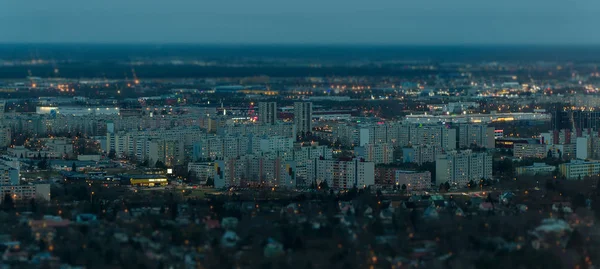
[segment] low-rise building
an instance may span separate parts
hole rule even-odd
[[[47,201],[50,201],[51,197],[50,188],[50,184],[24,184],[22,185],[4,185],[0,186],[0,190],[4,195],[8,194],[15,200],[24,200],[26,201],[32,199]]]
[[[589,161],[575,160],[571,160],[571,162],[567,163],[560,164],[559,167],[560,174],[566,178],[571,180],[576,179],[582,179],[587,176],[592,176],[600,174],[600,161]]]
[[[521,158],[543,158],[547,157],[548,152],[547,150],[547,146],[543,144],[531,144],[519,143],[515,143],[513,146],[513,153],[514,157]]]
[[[425,190],[431,188],[431,173],[428,171],[421,172],[413,171],[399,170],[395,170],[395,184],[400,187],[404,185],[408,188],[405,188],[409,191]]]
[[[152,175],[125,175],[121,176],[121,183],[122,185],[145,186],[149,187],[156,186],[163,186],[168,184],[168,179],[163,175]]]
[[[526,166],[518,167],[516,169],[516,173],[518,176],[527,175],[541,175],[550,174],[556,170],[555,166],[548,165],[544,163],[534,163],[534,164],[530,166]]]

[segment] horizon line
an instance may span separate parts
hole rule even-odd
[[[40,45],[87,45],[96,46],[100,45],[113,46],[117,45],[124,46],[214,46],[237,47],[267,46],[296,47],[600,47],[600,43],[463,43],[465,44],[453,43],[442,44],[436,43],[345,43],[266,43],[247,43],[225,42],[221,43],[199,42],[15,42],[9,41],[7,42],[0,42],[0,46],[5,45],[21,45],[25,46]]]

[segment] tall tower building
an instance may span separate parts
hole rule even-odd
[[[312,132],[312,102],[294,102],[294,122],[296,126],[296,132],[301,133]]]
[[[276,102],[259,102],[259,114],[258,119],[261,124],[269,124],[271,125],[276,123],[277,119],[277,106]]]
[[[0,101],[0,118],[2,119],[4,118],[6,103],[5,101]]]

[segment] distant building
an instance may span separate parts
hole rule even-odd
[[[121,185],[146,186],[147,187],[168,185],[168,181],[166,177],[162,175],[147,175],[121,175]]]
[[[463,151],[453,151],[436,157],[436,184],[448,182],[464,186],[471,180],[490,179],[492,178],[492,156],[484,152],[473,152],[470,150],[465,150]]]
[[[426,162],[435,162],[436,156],[442,154],[442,150],[439,146],[425,145],[417,145],[407,148],[403,148],[403,163],[415,163],[420,165]]]
[[[514,157],[521,158],[546,158],[548,153],[547,148],[547,146],[542,144],[532,144],[516,143],[514,144],[513,145],[513,153]]]
[[[393,156],[394,150],[393,145],[386,143],[380,144],[366,144],[363,146],[354,148],[355,153],[357,157],[363,157],[366,161],[373,162],[377,165],[378,164],[388,164],[394,162]]]
[[[347,189],[355,187],[362,187],[374,185],[375,181],[374,177],[375,166],[373,162],[364,162],[357,159],[348,161],[328,160],[318,160],[308,165],[307,171],[310,182],[320,183],[326,181],[329,187],[336,189]]]
[[[277,103],[275,102],[259,102],[258,107],[259,105],[259,110],[258,121],[262,124],[274,124],[277,120]]]
[[[495,131],[494,127],[488,127],[487,125],[475,124],[461,124],[458,128],[458,140],[460,148],[468,148],[474,145],[474,146],[486,148],[494,148],[495,146],[494,141],[495,137],[494,133]]]
[[[213,178],[214,164],[213,162],[192,162],[188,163],[188,173],[192,173],[195,178],[196,179],[202,183],[206,183],[209,178]]]
[[[450,128],[446,125],[442,124],[419,124],[421,123],[413,124],[407,123],[399,126],[398,133],[398,145],[401,146],[426,145],[437,146],[444,150],[455,150],[457,146],[457,134],[456,129]]]
[[[19,169],[14,167],[9,166],[3,163],[0,163],[0,185],[4,186],[5,185],[17,185],[19,184],[20,176]]]
[[[311,102],[294,102],[294,122],[296,126],[296,132],[301,133],[312,132],[312,116],[313,106]]]
[[[12,144],[11,129],[8,127],[6,127],[0,126],[0,147],[7,147],[11,145]],[[0,103],[1,105],[1,101]]]
[[[582,179],[587,176],[595,176],[600,175],[600,161],[589,161],[575,160],[571,160],[571,162],[567,163],[560,164],[559,167],[560,174],[564,176],[566,179],[573,180],[578,179]]]
[[[50,201],[51,197],[50,184],[29,184],[25,185],[1,185],[0,190],[4,195],[8,194],[15,200],[22,200],[26,201],[32,199],[40,200],[45,201]]]
[[[431,188],[431,173],[428,171],[421,172],[413,171],[399,170],[395,170],[395,184],[400,187],[403,185],[407,185],[407,191],[411,191],[424,190]]]
[[[545,175],[553,173],[556,169],[556,167],[554,166],[548,165],[544,163],[534,163],[534,164],[530,166],[526,166],[518,167],[516,169],[516,173],[518,176],[527,175]]]

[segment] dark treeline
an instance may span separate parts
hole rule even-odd
[[[137,76],[143,78],[190,78],[213,77],[243,77],[265,75],[272,77],[309,77],[354,76],[391,76],[405,78],[424,78],[432,76],[451,76],[459,71],[453,70],[442,71],[438,70],[417,70],[407,69],[402,65],[369,66],[355,67],[336,66],[315,68],[309,67],[267,65],[247,67],[211,66],[185,65],[143,65],[135,67]],[[24,66],[0,67],[0,79],[15,79],[27,77],[30,70],[34,76],[43,77],[82,78],[105,78],[122,79],[127,76],[131,77],[131,66],[117,63],[75,63],[71,64]],[[502,71],[471,72],[475,75],[487,75],[491,76],[498,75],[524,75],[539,78],[548,78],[548,72],[543,70],[518,70]],[[552,77],[570,76],[569,69],[562,72],[554,72]],[[60,70],[59,74],[54,73],[55,67]]]

